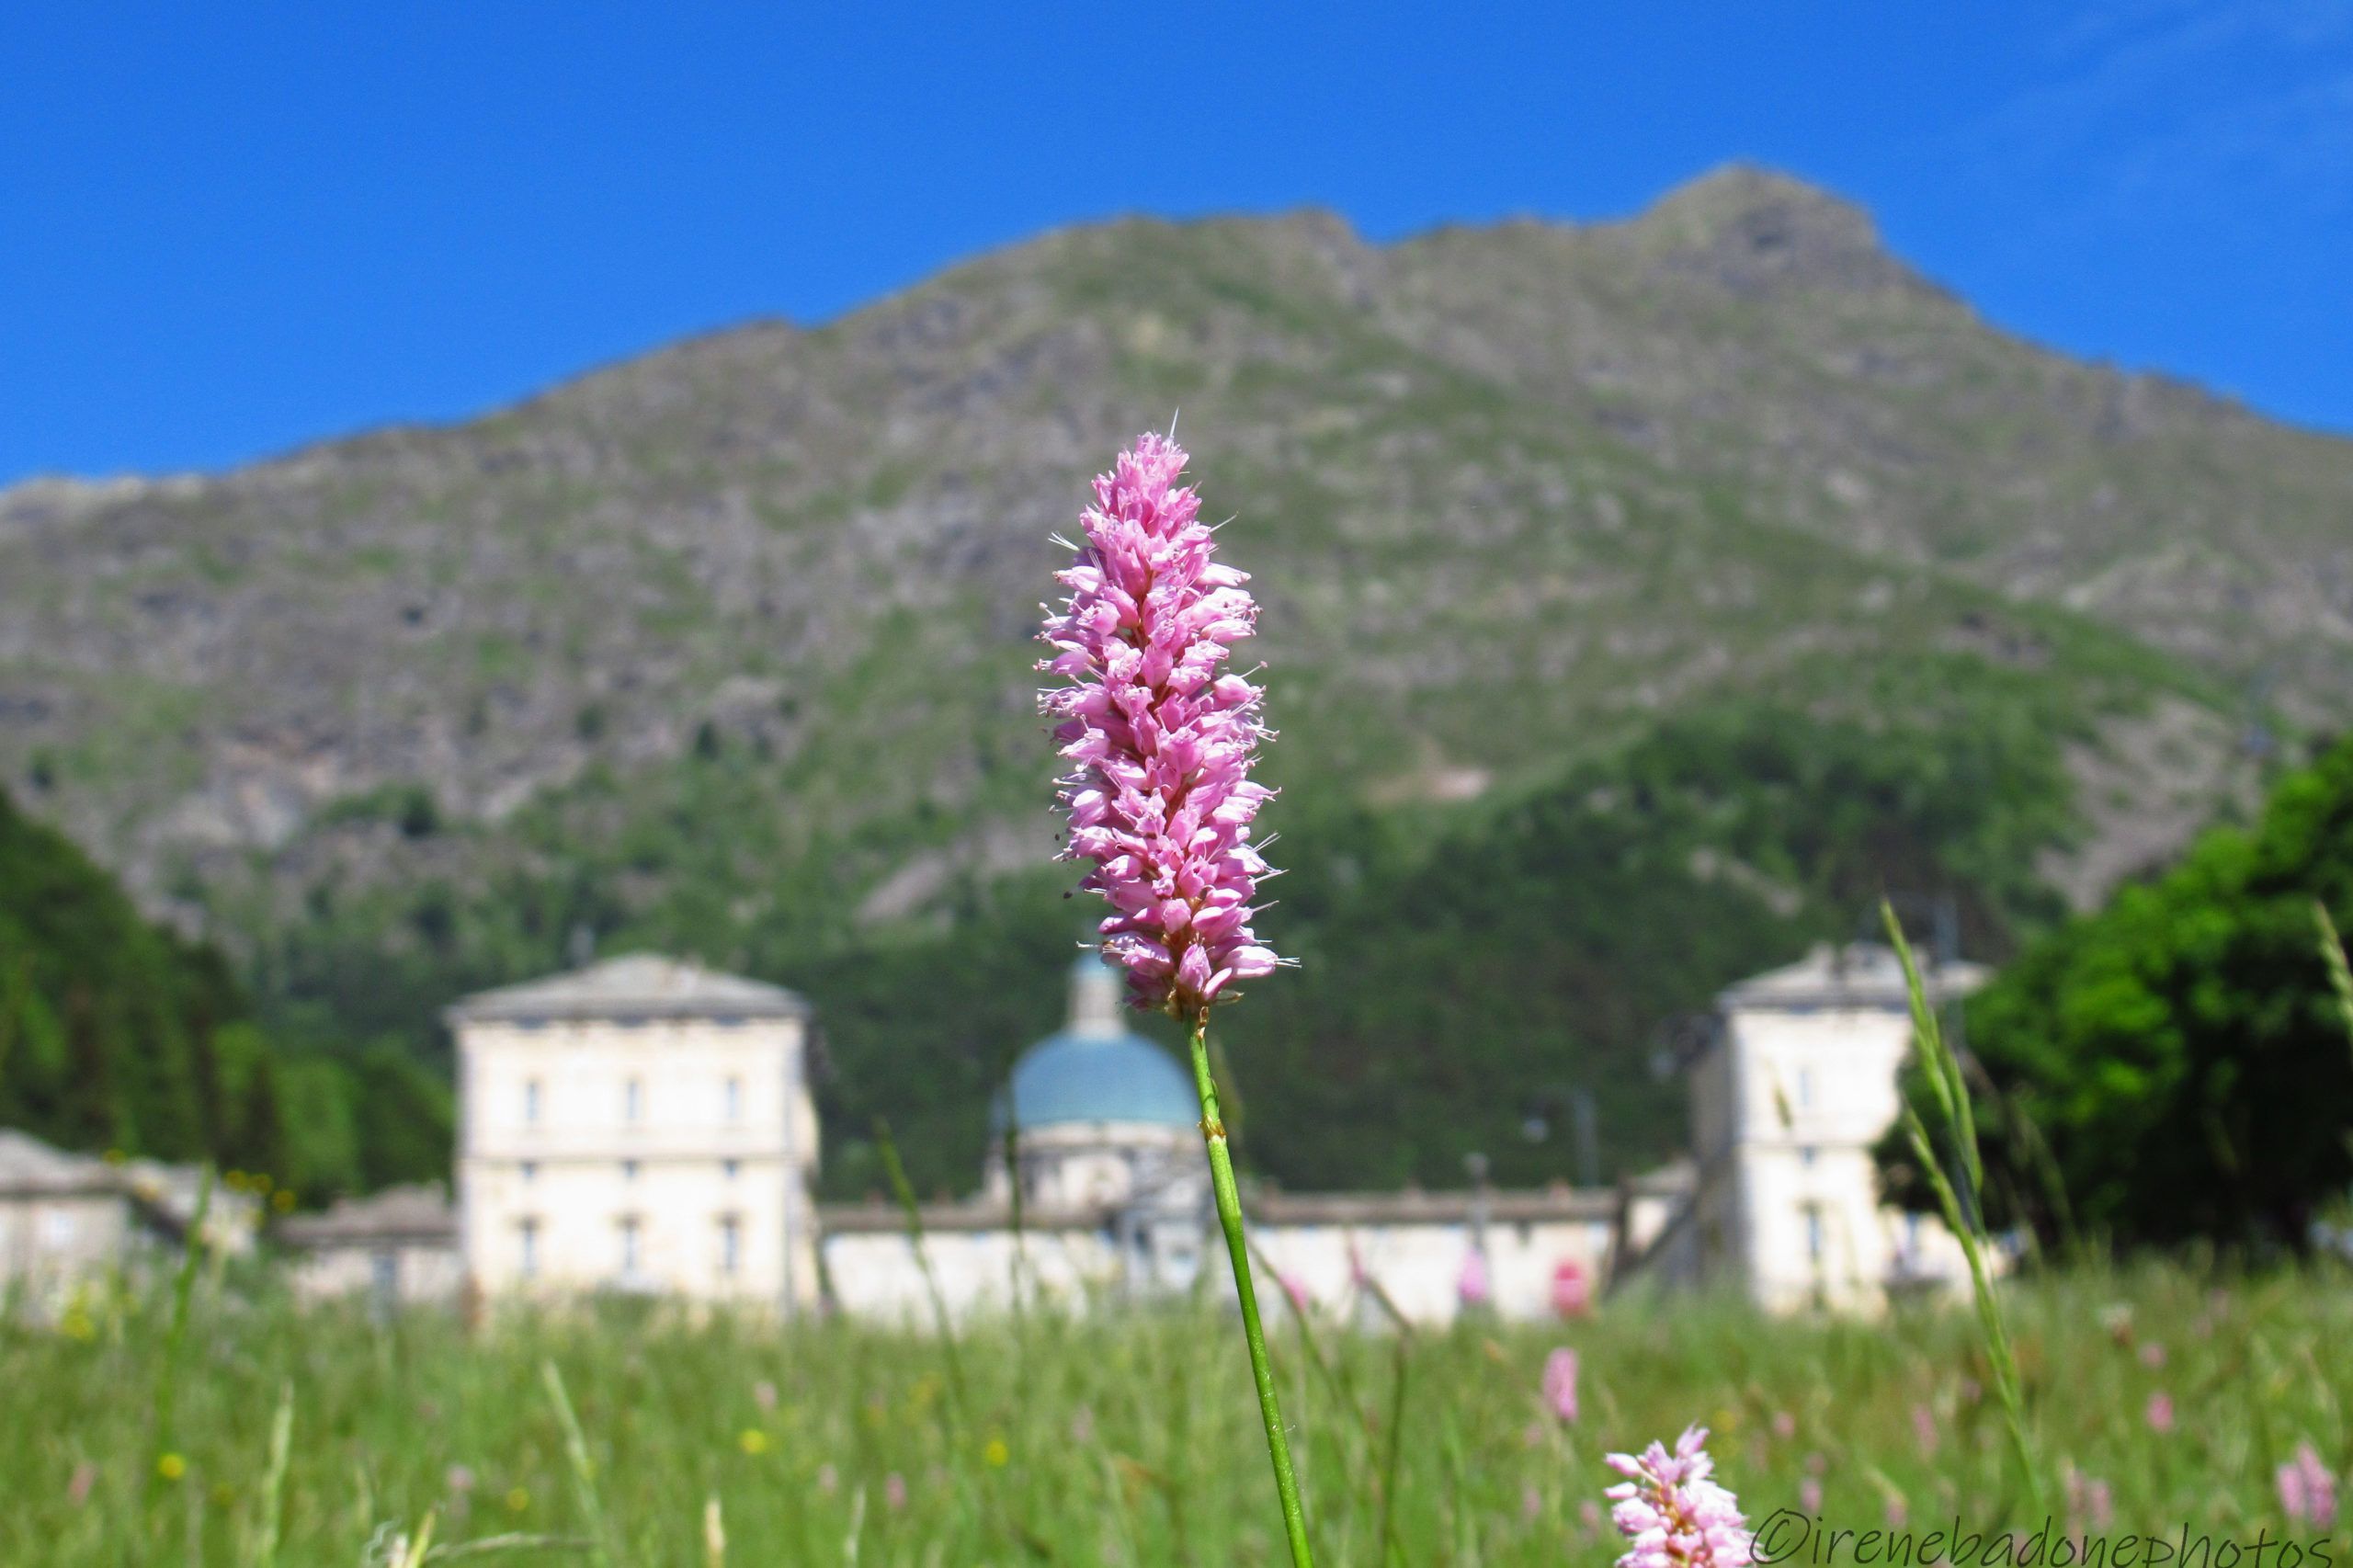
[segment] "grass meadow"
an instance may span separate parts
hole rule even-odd
[[[627,1304],[468,1326],[437,1311],[373,1323],[358,1310],[303,1312],[230,1281],[204,1280],[178,1309],[171,1291],[86,1299],[49,1322],[13,1312],[0,1327],[0,1562],[11,1568],[404,1563],[460,1561],[710,1568],[711,1564],[1271,1564],[1285,1554],[1239,1333],[1214,1309],[999,1321],[949,1341],[836,1321],[785,1327]],[[2034,1528],[1968,1310],[1909,1308],[1879,1323],[1764,1319],[1729,1301],[1616,1299],[1587,1320],[1538,1327],[1474,1324],[1404,1337],[1278,1315],[1275,1353],[1320,1562],[1335,1565],[1605,1563],[1620,1551],[1601,1510],[1605,1453],[1708,1424],[1722,1478],[1756,1520],[1797,1506],[1840,1528]],[[2062,1528],[2252,1542],[2289,1528],[2274,1475],[2305,1442],[2340,1476],[2353,1455],[2353,1278],[2338,1268],[2240,1275],[2171,1267],[2055,1273],[2006,1289],[2038,1466]],[[1577,1419],[1558,1420],[1539,1392],[1545,1357],[1565,1344],[1581,1357]],[[2296,1568],[2276,1553],[2245,1568]]]

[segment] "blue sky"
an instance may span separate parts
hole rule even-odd
[[[1443,222],[1529,213],[1576,220],[1625,215],[1712,165],[1740,157],[1787,168],[1864,202],[1897,249],[2004,325],[2075,353],[2184,374],[2286,418],[2353,433],[2353,0],[2048,6],[1199,6],[1039,7],[507,5],[123,6],[19,0],[0,19],[0,483],[33,472],[215,468],[389,420],[457,418],[685,334],[764,314],[813,323],[1040,228],[1132,210],[1173,215],[1328,205],[1379,239]]]

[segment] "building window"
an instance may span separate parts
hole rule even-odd
[[[538,1079],[529,1079],[524,1085],[524,1119],[530,1124],[536,1124],[540,1120],[541,1108],[541,1085]]]
[[[635,1182],[639,1174],[639,1162],[634,1159],[621,1161],[621,1172],[623,1179],[627,1182]]]
[[[742,1082],[740,1078],[731,1076],[724,1083],[725,1119],[732,1122],[740,1120],[742,1114]]]
[[[1801,1108],[1811,1108],[1813,1103],[1813,1078],[1810,1066],[1801,1066],[1798,1070],[1798,1101]]]
[[[725,1178],[733,1180],[737,1176],[740,1167],[740,1162],[734,1158],[727,1158],[722,1162],[722,1174]]]
[[[520,1179],[527,1184],[533,1182],[538,1173],[538,1166],[535,1161],[527,1160],[520,1163],[519,1167]]]
[[[1824,1256],[1824,1232],[1822,1212],[1818,1205],[1806,1205],[1803,1210],[1805,1224],[1807,1251],[1810,1261],[1819,1265]]]
[[[641,1080],[631,1078],[626,1082],[624,1095],[624,1117],[626,1121],[633,1124],[641,1120],[642,1112],[642,1096]]]
[[[721,1264],[722,1272],[731,1277],[736,1275],[740,1268],[740,1221],[734,1215],[726,1215],[720,1219]]]
[[[620,1271],[624,1277],[633,1277],[638,1273],[640,1259],[640,1231],[638,1220],[633,1216],[621,1218],[619,1225],[620,1248]]]
[[[65,1251],[73,1246],[76,1238],[75,1215],[69,1210],[52,1209],[42,1215],[40,1229],[40,1239],[43,1249],[50,1251]]]
[[[1802,1165],[1809,1168],[1814,1165],[1818,1153],[1817,1146],[1808,1144],[1801,1146],[1799,1153],[1801,1162]]]
[[[539,1223],[536,1219],[527,1217],[519,1221],[519,1271],[524,1278],[534,1278],[539,1273]]]

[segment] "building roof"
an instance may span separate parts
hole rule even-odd
[[[1797,962],[1739,983],[1721,993],[1718,1005],[1724,1010],[1763,1011],[1832,1008],[1908,1011],[1909,999],[1902,967],[1893,949],[1878,943],[1854,943],[1840,948],[1823,942]],[[1961,960],[1922,969],[1923,984],[1932,1001],[1939,1003],[1968,994],[1984,983],[1990,971],[1984,966]]]
[[[651,954],[631,954],[606,960],[574,971],[483,993],[462,999],[447,1010],[444,1017],[452,1024],[489,1021],[671,1017],[803,1017],[813,1012],[806,999],[785,988],[704,969],[694,963]]]
[[[101,1159],[58,1150],[21,1131],[0,1129],[0,1193],[56,1195],[122,1191],[124,1184],[116,1172]]]
[[[1080,957],[1073,971],[1069,1022],[1064,1029],[1034,1044],[1016,1062],[1006,1091],[997,1096],[990,1109],[992,1132],[1004,1131],[1009,1094],[1014,1119],[1022,1130],[1086,1123],[1120,1123],[1192,1127],[1201,1117],[1196,1088],[1187,1072],[1165,1051],[1127,1028],[1120,1002],[1121,983],[1116,971],[1092,954]]]
[[[401,1243],[430,1244],[455,1244],[457,1218],[446,1193],[439,1184],[415,1184],[390,1187],[366,1198],[338,1199],[323,1213],[290,1217],[279,1224],[278,1234],[289,1245],[303,1249]]]
[[[1108,1037],[1063,1031],[1033,1045],[1017,1062],[1008,1085],[1015,1120],[1023,1131],[1079,1123],[1136,1123],[1185,1127],[1197,1125],[1201,1114],[1195,1085],[1169,1054],[1142,1037],[1129,1032]],[[1003,1131],[1007,1097],[1001,1092],[992,1108],[993,1131]]]

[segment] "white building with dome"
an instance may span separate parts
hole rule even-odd
[[[1051,1301],[1074,1311],[1231,1286],[1211,1209],[1196,1092],[1188,1065],[1130,1026],[1118,974],[1090,953],[1074,966],[1064,1024],[1026,1050],[988,1108],[989,1150],[974,1199],[922,1205],[920,1256],[895,1204],[814,1204],[819,1135],[808,1074],[814,1013],[794,992],[664,959],[637,955],[464,1000],[447,1015],[459,1039],[460,1126],[453,1224],[437,1226],[430,1192],[288,1228],[315,1292],[369,1287],[388,1299],[465,1285],[494,1299],[613,1290],[790,1312],[818,1308],[922,1325],[931,1322],[933,1285],[956,1318]],[[1694,1158],[1613,1187],[1289,1194],[1260,1184],[1243,1194],[1264,1300],[1307,1301],[1344,1321],[1444,1323],[1465,1312],[1523,1319],[1584,1310],[1626,1278],[1733,1288],[1770,1308],[1878,1308],[1893,1291],[1953,1285],[1955,1244],[1938,1225],[1893,1214],[1878,1202],[1870,1149],[1896,1114],[1895,1076],[1910,1043],[1901,976],[1884,948],[1827,949],[1723,993],[1711,1044],[1692,1064]],[[1983,972],[1955,964],[1929,977],[1939,999],[1963,994]]]
[[[1072,972],[1069,1017],[1064,1028],[1033,1045],[1019,1057],[990,1110],[991,1152],[983,1191],[990,1200],[1006,1202],[1011,1184],[1004,1155],[1006,1132],[1011,1126],[1025,1205],[1040,1209],[1082,1208],[1126,1202],[1175,1182],[1206,1191],[1197,1088],[1187,1067],[1129,1027],[1121,980],[1114,970],[1091,953],[1078,958]]]
[[[1011,1307],[1015,1291],[1072,1306],[1178,1296],[1196,1287],[1232,1291],[1211,1203],[1197,1090],[1187,1064],[1130,1028],[1119,973],[1089,952],[1074,964],[1066,1025],[1024,1051],[991,1107],[991,1146],[975,1200],[921,1206],[926,1260],[951,1316]],[[1614,1259],[1656,1236],[1688,1192],[1684,1167],[1615,1189],[1302,1194],[1252,1190],[1244,1202],[1269,1312],[1283,1294],[1364,1322],[1380,1321],[1391,1307],[1415,1322],[1446,1322],[1466,1309],[1530,1318],[1597,1299]],[[847,1312],[923,1323],[934,1309],[901,1210],[879,1201],[821,1210],[827,1279],[835,1302]],[[1017,1243],[1011,1200],[1017,1172],[1023,1229]]]

